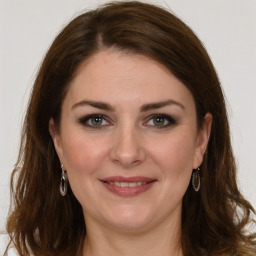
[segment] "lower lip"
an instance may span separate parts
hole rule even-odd
[[[113,185],[111,185],[105,182],[102,182],[105,187],[111,192],[119,196],[126,197],[130,197],[138,195],[146,191],[152,187],[154,185],[155,181],[135,187],[121,187]]]

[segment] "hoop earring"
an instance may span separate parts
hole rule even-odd
[[[61,165],[61,171],[62,171],[60,183],[60,193],[63,197],[66,196],[67,192],[68,184],[68,180],[67,173],[64,169],[64,167],[62,163]]]
[[[200,188],[200,173],[199,175],[200,168],[196,168],[198,169],[196,171],[195,169],[192,175],[192,185],[195,191],[198,192]]]

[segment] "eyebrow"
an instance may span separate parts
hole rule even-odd
[[[111,105],[107,103],[103,102],[100,102],[88,100],[83,100],[79,102],[74,104],[72,107],[72,109],[79,107],[88,105],[102,110],[105,110],[113,112],[115,111],[115,108]]]
[[[147,111],[156,109],[171,105],[175,105],[179,107],[184,110],[185,109],[184,105],[179,102],[172,100],[165,100],[167,101],[163,101],[154,103],[145,104],[141,106],[140,110],[141,112],[145,112]]]
[[[168,100],[164,101],[145,104],[140,107],[140,111],[143,112],[147,112],[147,111],[156,109],[171,105],[175,105],[179,107],[184,110],[185,109],[184,105],[179,102],[172,100]],[[86,106],[88,105],[99,109],[114,112],[115,110],[115,108],[111,105],[107,103],[98,101],[87,100],[83,100],[76,103],[72,106],[72,109],[79,107]]]

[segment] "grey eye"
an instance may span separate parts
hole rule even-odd
[[[162,126],[167,124],[169,122],[163,117],[154,117],[152,120],[154,125],[157,126]]]
[[[88,127],[95,128],[101,128],[101,127],[110,125],[110,122],[108,121],[107,120],[103,115],[93,114],[95,115],[90,115],[80,119],[79,122],[84,125]]]
[[[151,116],[146,123],[146,125],[150,127],[161,128],[166,128],[172,125],[176,124],[176,122],[171,116],[164,114],[158,114]]]
[[[159,127],[168,125],[170,122],[164,117],[159,117],[155,116],[157,117],[153,117],[148,121],[148,125],[151,126],[159,126]]]
[[[88,120],[89,125],[95,126],[102,125],[104,120],[102,117],[93,117]]]

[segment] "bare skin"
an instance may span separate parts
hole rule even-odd
[[[66,97],[63,101],[60,130],[55,129],[54,120],[50,120],[49,127],[54,143],[56,151],[68,174],[69,182],[74,194],[82,206],[86,224],[87,234],[84,244],[83,255],[98,256],[108,255],[129,256],[183,255],[180,244],[181,215],[182,199],[191,179],[192,170],[198,168],[202,162],[209,138],[212,119],[211,114],[206,114],[202,128],[198,129],[197,125],[195,103],[191,93],[172,73],[159,63],[141,55],[126,54],[112,50],[105,50],[92,56],[81,65],[76,73]]]

